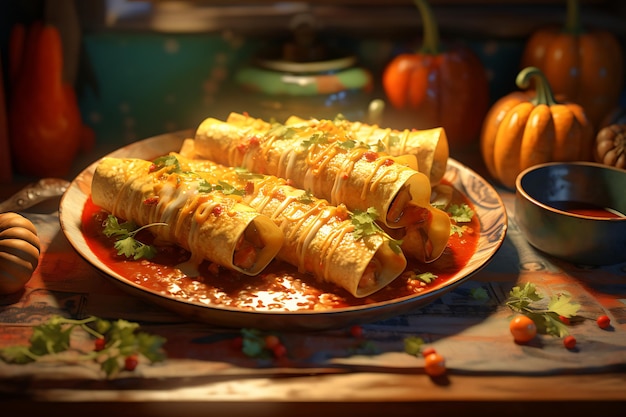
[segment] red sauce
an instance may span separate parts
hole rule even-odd
[[[572,201],[558,201],[556,202],[551,202],[550,205],[557,209],[575,214],[599,218],[626,218],[626,215],[623,214],[614,209],[602,207],[594,204]]]
[[[200,276],[191,278],[180,272],[175,266],[189,259],[189,253],[177,246],[159,247],[157,256],[150,260],[130,260],[117,254],[113,246],[114,240],[102,234],[102,225],[108,213],[95,206],[89,198],[84,207],[82,217],[83,234],[93,253],[111,269],[135,284],[170,297],[201,304],[264,311],[273,310],[286,311],[331,309],[365,305],[422,293],[433,287],[442,285],[464,267],[475,252],[479,236],[480,226],[476,215],[468,225],[468,231],[461,236],[455,234],[450,237],[447,247],[439,259],[427,265],[410,260],[406,271],[431,272],[438,277],[428,284],[401,276],[379,292],[366,298],[356,298],[343,289],[331,284],[319,282],[311,275],[298,273],[295,267],[280,261],[274,261],[260,275],[253,277],[231,271],[205,261],[200,267]],[[143,231],[135,237],[145,243],[152,244],[152,237],[149,231]],[[455,192],[454,202],[470,204],[460,193]]]

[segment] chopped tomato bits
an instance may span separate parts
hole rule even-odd
[[[606,315],[602,315],[598,317],[596,321],[597,325],[602,329],[606,329],[610,327],[611,323],[611,322],[610,318]]]
[[[436,353],[436,350],[432,347],[431,346],[424,348],[421,353],[423,357],[427,357],[429,355],[433,353]]]
[[[101,351],[105,349],[106,345],[106,341],[104,337],[99,337],[101,338],[97,338],[94,343],[95,343],[94,350],[97,351]]]
[[[125,370],[130,371],[134,371],[136,368],[138,364],[138,356],[134,354],[131,354],[125,358],[124,367]]]
[[[376,160],[378,157],[378,153],[377,153],[373,151],[368,151],[364,152],[363,156],[368,162],[372,162]]]
[[[287,354],[287,350],[285,346],[281,343],[271,348],[273,355],[276,359],[284,358],[283,357]]]
[[[145,199],[143,202],[143,204],[148,205],[154,205],[158,204],[159,200],[159,198],[157,197],[152,197]]]
[[[351,336],[356,337],[354,338],[359,338],[363,336],[363,330],[362,326],[358,325],[354,325],[350,328],[350,332]]]
[[[566,348],[570,350],[574,349],[576,346],[576,342],[577,342],[574,336],[568,335],[563,339],[563,343]]]

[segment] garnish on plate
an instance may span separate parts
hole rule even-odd
[[[353,234],[356,239],[361,239],[367,236],[377,234],[381,234],[388,238],[390,247],[396,254],[401,253],[401,247],[402,241],[392,238],[386,233],[383,230],[376,222],[378,218],[378,213],[376,209],[371,207],[364,211],[356,210],[351,216],[351,221],[354,226],[354,230]]]
[[[465,230],[463,223],[467,223],[471,222],[474,215],[474,211],[466,204],[451,204],[445,211],[450,215],[451,223],[451,234],[457,233],[455,234],[462,235]]]
[[[118,255],[122,255],[135,260],[142,258],[151,259],[156,255],[157,251],[155,247],[146,244],[134,238],[140,231],[153,226],[166,226],[166,223],[154,223],[139,227],[133,222],[128,221],[120,223],[116,216],[109,214],[104,223],[103,233],[108,237],[115,237],[116,239],[114,246],[117,251]]]

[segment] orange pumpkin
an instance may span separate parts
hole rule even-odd
[[[556,95],[563,94],[570,100],[583,106],[588,117],[597,130],[603,117],[617,105],[623,84],[623,73],[624,59],[619,42],[615,36],[606,30],[582,30],[580,19],[580,6],[578,0],[567,0],[567,20],[564,28],[547,28],[538,30],[531,35],[526,44],[521,61],[523,67],[534,66],[542,70]]]
[[[626,124],[612,124],[601,128],[596,136],[594,151],[594,161],[607,165],[623,169],[626,169]]]
[[[0,294],[7,294],[14,293],[22,289],[31,277],[39,262],[40,248],[40,243],[35,226],[33,225],[31,221],[19,214],[12,212],[0,213]]]
[[[531,79],[535,80],[536,92],[526,92],[516,91],[499,99],[491,108],[485,118],[481,135],[481,152],[483,160],[491,176],[507,188],[514,189],[516,176],[523,170],[534,165],[547,162],[586,160],[591,160],[594,137],[593,129],[582,107],[578,104],[557,102],[543,73],[537,67],[528,67],[520,72],[515,83],[522,89],[529,87]]]
[[[413,53],[399,54],[388,63],[383,72],[382,79],[383,88],[390,104],[397,109],[410,111],[411,127],[418,129],[426,129],[438,127],[444,127],[451,147],[469,145],[478,139],[482,120],[489,107],[489,86],[485,70],[481,61],[469,48],[458,46],[444,50],[440,45],[438,27],[427,1],[414,0],[422,18],[424,34],[423,44],[420,50]]]

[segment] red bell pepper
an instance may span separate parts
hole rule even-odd
[[[482,122],[489,105],[489,86],[485,69],[481,61],[469,48],[462,46],[452,46],[446,49],[442,48],[439,39],[439,32],[436,20],[427,2],[423,0],[414,0],[422,18],[424,34],[422,47],[415,52],[399,54],[390,61],[384,69],[382,82],[387,97],[394,108],[409,110],[412,127],[418,129],[441,127],[445,129],[451,147],[463,146],[477,142]]]

